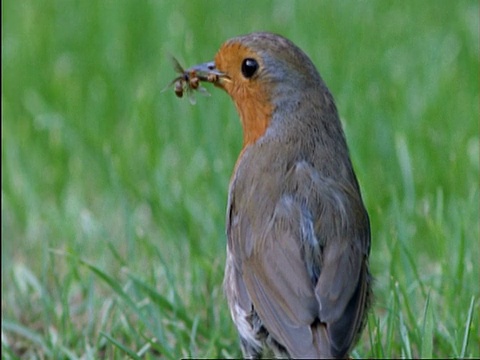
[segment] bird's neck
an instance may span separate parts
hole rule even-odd
[[[235,104],[240,117],[243,130],[243,147],[245,147],[256,142],[261,137],[262,137],[269,125],[272,117],[273,107],[271,103],[257,94],[257,97],[253,96],[243,96],[235,98]]]

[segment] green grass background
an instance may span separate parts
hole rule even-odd
[[[479,312],[479,5],[478,1],[141,1],[7,0],[2,3],[2,358],[96,359],[117,358],[240,357],[237,338],[221,288],[225,253],[224,217],[229,178],[243,138],[234,105],[225,93],[209,87],[212,97],[197,97],[196,107],[162,90],[176,75],[168,58],[170,52],[186,66],[212,59],[221,42],[233,36],[259,30],[276,31],[293,40],[312,58],[336,99],[373,227],[371,265],[375,278],[376,301],[362,339],[352,355],[358,357],[480,357]]]

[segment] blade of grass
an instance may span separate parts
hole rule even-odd
[[[11,332],[15,333],[25,338],[41,347],[43,351],[47,357],[51,357],[52,353],[43,339],[41,335],[38,334],[26,327],[22,325],[12,322],[8,320],[2,319],[2,331]]]
[[[410,251],[407,246],[403,243],[399,241],[399,245],[405,256],[407,260],[409,265],[409,269],[413,271],[414,276],[418,283],[423,297],[427,297],[427,291],[420,277],[420,276],[417,265]]]
[[[397,299],[394,292],[390,290],[390,305],[388,309],[387,316],[387,322],[386,327],[387,325],[386,345],[385,356],[389,356],[392,354],[392,350],[394,342],[394,325],[396,321],[397,316],[398,306]]]
[[[179,296],[175,286],[174,287],[175,282],[174,277],[170,269],[170,267],[168,263],[163,256],[159,248],[158,247],[154,247],[153,251],[159,259],[163,269],[164,269],[167,279],[170,285],[171,289],[173,289],[173,294],[175,298],[175,302],[179,304],[180,304],[181,307],[185,307],[183,301],[180,296]]]
[[[82,265],[86,267],[111,287],[114,291],[135,313],[143,323],[148,324],[149,322],[143,313],[137,305],[123,289],[116,280],[105,273],[95,266],[80,258],[68,253],[62,252],[55,250],[51,251],[55,253],[70,258],[75,261],[77,261]],[[173,359],[172,351],[167,349],[167,344],[164,344],[163,353],[166,356]]]
[[[163,355],[165,357],[172,360],[177,358],[173,353],[173,351],[162,344],[163,343],[156,338],[147,337],[142,335],[143,339],[147,342],[150,347],[151,350]],[[139,354],[142,355],[144,354]]]
[[[142,316],[136,304],[123,289],[116,280],[104,272],[94,265],[80,258],[66,252],[51,249],[52,252],[58,255],[64,256],[78,262],[87,268],[91,271],[113,289],[116,294],[128,305],[137,312],[140,317],[141,317],[143,321],[146,317]]]
[[[402,347],[405,353],[405,357],[408,358],[412,358],[412,354],[410,341],[409,334],[407,327],[404,321],[403,312],[399,310],[399,319],[400,333],[402,341]],[[401,287],[398,281],[395,285],[396,291],[396,300],[399,305],[400,305],[400,299]]]
[[[184,322],[188,329],[192,329],[194,326],[194,322],[189,316],[187,312],[184,308],[177,305],[173,305],[170,301],[160,294],[155,290],[133,275],[129,274],[129,278],[133,281],[135,285],[141,288],[153,302],[159,305],[159,307],[173,314],[180,320]],[[206,332],[204,328],[200,327],[197,331],[203,336],[208,337],[208,333]]]
[[[374,314],[370,314],[367,323],[368,333],[370,344],[370,352],[371,352],[370,356],[376,358],[385,358],[384,352],[381,339],[381,333],[380,318],[377,318]]]
[[[115,258],[122,266],[126,266],[127,264],[126,260],[122,258],[122,257],[118,251],[116,250],[116,246],[111,242],[113,241],[109,241],[107,244],[107,245],[109,249],[112,253]]]
[[[463,339],[462,350],[461,348],[460,358],[465,358],[466,352],[467,350],[470,331],[473,315],[473,311],[475,302],[475,298],[476,297],[472,296],[469,309],[465,326],[465,331]]]
[[[423,332],[421,342],[421,358],[433,358],[433,332],[434,328],[433,315],[432,310],[430,304],[430,291],[427,296],[424,312],[423,328]]]
[[[415,311],[415,306],[412,300],[413,298],[411,293],[407,290],[407,286],[402,282],[398,282],[396,285],[397,294],[398,298],[398,303],[400,307],[402,314],[405,314],[406,320],[410,325],[409,334],[410,334],[409,339],[412,339],[413,343],[417,343],[417,347],[421,345],[419,344],[422,334],[422,332],[418,323],[418,316]],[[403,302],[399,301],[401,296],[403,298]],[[411,349],[411,345],[409,342],[409,346]]]
[[[412,358],[412,355],[410,342],[407,328],[404,322],[402,313],[400,311],[399,315],[400,327],[400,332],[402,340],[403,346],[402,346],[405,352],[406,359],[407,358]]]
[[[406,136],[402,133],[397,133],[395,136],[395,148],[397,157],[401,171],[404,189],[405,197],[405,203],[410,211],[414,208],[415,200],[415,186],[413,170],[412,162],[408,144],[407,143]]]
[[[142,360],[142,358],[138,356],[135,352],[126,347],[122,344],[106,333],[104,332],[100,332],[101,335],[105,337],[108,341],[128,355],[131,358],[137,360]]]

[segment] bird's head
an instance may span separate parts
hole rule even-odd
[[[220,48],[212,62],[205,63],[191,67],[187,71],[195,71],[201,81],[207,81],[225,90],[232,98],[240,115],[244,133],[244,145],[251,144],[264,134],[270,123],[275,110],[280,107],[292,107],[322,90],[326,89],[314,65],[305,53],[289,40],[279,35],[262,32],[259,32],[233,38],[225,42]]]

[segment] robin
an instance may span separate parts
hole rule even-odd
[[[246,358],[260,358],[265,350],[279,357],[302,358],[345,358],[356,342],[364,326],[371,297],[371,278],[368,267],[370,247],[370,225],[333,97],[312,62],[304,52],[286,38],[272,33],[258,32],[230,39],[222,45],[213,62],[198,65],[186,70],[184,79],[198,86],[198,81],[209,82],[226,91],[234,101],[243,129],[243,145],[230,182],[226,219],[227,247],[224,288],[232,318],[238,330],[243,354]]]

